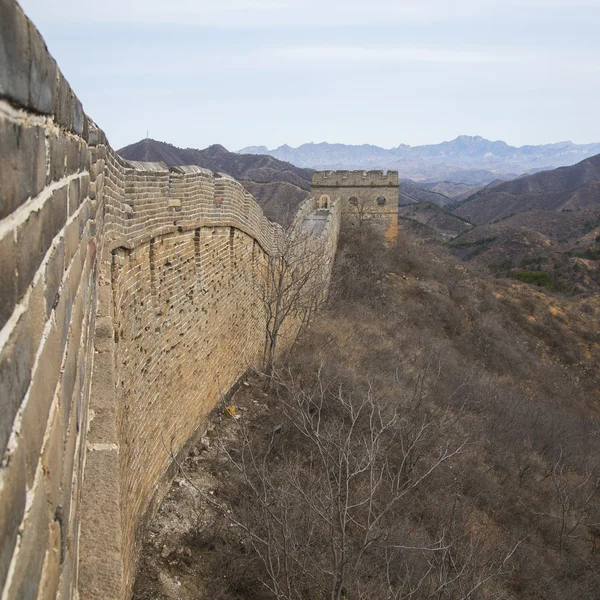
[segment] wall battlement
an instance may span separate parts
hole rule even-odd
[[[313,187],[317,186],[326,187],[340,187],[397,186],[399,185],[398,171],[389,171],[385,172],[381,170],[359,171],[337,170],[339,171],[326,171],[314,172],[312,182]]]
[[[190,440],[201,432],[206,415],[262,353],[265,315],[253,289],[255,274],[281,242],[282,228],[266,219],[252,196],[233,178],[193,166],[168,169],[163,163],[126,162],[112,150],[103,131],[88,117],[48,51],[41,36],[14,0],[0,0],[0,189],[0,587],[2,598],[81,598],[86,600],[127,598],[131,590],[143,528],[173,476],[170,452],[183,454]],[[314,240],[329,259],[335,254],[341,206],[333,204],[323,231]],[[300,223],[317,207],[311,198],[301,206],[295,223]]]

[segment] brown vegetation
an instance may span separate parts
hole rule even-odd
[[[600,478],[599,399],[600,299],[568,299],[524,284],[481,279],[439,249],[403,236],[390,248],[367,226],[344,230],[335,266],[335,283],[329,306],[276,369],[268,396],[261,391],[261,377],[253,376],[234,398],[242,418],[219,421],[183,467],[183,475],[166,500],[148,537],[134,598],[315,599],[494,599],[596,599],[600,583]]]

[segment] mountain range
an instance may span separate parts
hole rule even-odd
[[[321,170],[354,169],[394,169],[399,171],[400,177],[420,182],[448,181],[473,185],[485,185],[496,179],[512,179],[522,174],[563,166],[568,166],[600,152],[600,143],[578,145],[568,141],[550,144],[513,147],[502,141],[491,141],[479,136],[462,135],[453,140],[431,145],[411,146],[404,144],[388,149],[366,144],[358,145],[319,143],[308,143],[295,148],[285,145],[271,150],[264,146],[253,146],[244,148],[238,153],[268,155],[301,167]]]

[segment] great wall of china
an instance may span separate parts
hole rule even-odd
[[[41,36],[14,0],[0,0],[0,347],[0,587],[2,600],[40,598],[126,599],[132,588],[142,528],[157,506],[174,473],[170,452],[183,455],[190,441],[203,430],[204,419],[247,370],[261,359],[264,341],[264,314],[252,287],[256,271],[276,250],[283,230],[266,219],[254,199],[232,178],[196,167],[167,168],[161,163],[126,162],[112,150],[102,130],[88,117],[48,51]],[[343,202],[329,200],[323,212],[319,200],[307,199],[296,217],[297,225],[316,219],[321,221],[312,237],[327,256],[326,266],[332,269]]]

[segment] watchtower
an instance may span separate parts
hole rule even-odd
[[[390,239],[396,239],[398,228],[398,214],[399,180],[398,171],[371,170],[373,171],[326,171],[314,172],[312,180],[312,195],[316,199],[318,208],[328,208],[333,201],[339,198],[342,202],[342,215],[344,220],[359,224],[367,220],[375,219],[384,228],[386,237]]]

